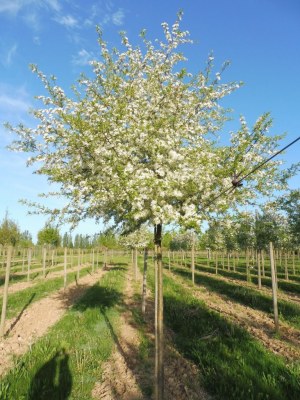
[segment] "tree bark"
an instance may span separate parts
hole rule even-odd
[[[157,224],[155,227],[155,239],[156,257],[157,271],[156,276],[157,280],[156,287],[157,304],[156,321],[156,338],[155,342],[156,346],[155,379],[155,400],[163,400],[164,396],[164,351],[163,322],[163,277],[162,254],[161,242],[162,236],[162,224]]]
[[[64,289],[66,288],[67,284],[67,248],[64,248]]]
[[[146,306],[146,300],[147,282],[147,269],[148,253],[148,249],[147,246],[144,250],[144,261],[143,276],[142,295],[142,313],[145,314]]]
[[[257,260],[258,276],[258,288],[260,289],[262,288],[261,279],[261,253],[259,249],[257,252]]]
[[[271,241],[270,243],[270,259],[271,269],[272,287],[273,307],[274,316],[275,330],[277,333],[279,330],[279,325],[278,312],[277,293],[277,281],[275,264],[274,259],[274,254],[273,245]]]
[[[139,280],[138,279],[138,251],[136,247],[134,250],[134,265],[135,281]]]
[[[7,253],[6,272],[5,277],[5,281],[3,295],[3,299],[1,316],[0,327],[0,337],[4,337],[4,333],[6,314],[7,305],[8,291],[8,287],[10,274],[11,260],[12,252],[12,248],[11,245],[8,249]]]
[[[194,286],[195,280],[195,240],[194,235],[193,233],[192,241],[191,258],[191,262],[192,278],[192,282]]]

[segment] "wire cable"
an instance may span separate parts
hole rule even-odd
[[[232,184],[231,186],[227,188],[214,198],[207,204],[204,206],[206,207],[211,205],[220,197],[230,191],[231,188],[232,192],[238,187],[241,186],[242,181],[248,177],[268,162],[270,161],[285,150],[300,140],[300,136],[294,140],[267,159],[265,160],[254,168],[251,171],[241,178],[233,183]]]

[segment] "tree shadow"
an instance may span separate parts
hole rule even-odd
[[[29,400],[66,400],[69,398],[72,388],[72,376],[68,365],[69,357],[64,348],[56,352],[54,356],[40,368],[32,379],[27,398]]]
[[[18,275],[14,273],[11,273],[10,275],[10,279],[9,279],[11,283],[13,283],[24,280],[25,274],[21,275]],[[0,277],[0,286],[3,286],[5,282],[5,277],[4,275]]]
[[[180,290],[170,285],[165,292],[164,301],[165,324],[174,331],[174,341],[179,351],[187,358],[194,362],[199,369],[204,385],[207,389],[221,398],[232,399],[251,398],[294,399],[299,398],[300,390],[297,380],[284,364],[283,360],[279,359],[274,355],[265,350],[248,332],[222,317],[219,313],[212,311],[200,300],[187,296],[186,290],[179,294]],[[272,376],[272,380],[265,380],[266,376]]]
[[[24,306],[19,314],[9,328],[5,334],[5,337],[7,337],[12,330],[14,328],[21,318],[24,312],[31,303],[36,295],[36,293],[33,293],[28,301]]]
[[[122,400],[123,398],[122,394],[124,390],[127,394],[127,399],[136,400],[142,398],[136,394],[130,384],[130,382],[126,388],[127,383],[127,379],[131,380],[130,376],[134,377],[139,388],[142,394],[144,400],[150,400],[152,391],[152,381],[153,377],[149,373],[149,371],[142,373],[141,368],[141,361],[139,351],[140,351],[139,347],[136,343],[125,337],[120,332],[119,337],[108,317],[105,306],[100,308],[101,315],[102,314],[111,336],[115,344],[117,352],[122,356],[125,368],[121,367],[122,363],[114,361],[110,368],[114,371],[113,373],[120,376],[120,380],[109,380],[108,384],[115,400]],[[131,319],[127,323],[135,329],[137,329],[136,324]],[[152,369],[152,363],[151,365],[151,371]]]
[[[74,303],[73,309],[77,311],[84,311],[89,308],[97,308],[101,309],[110,308],[117,304],[121,304],[123,299],[123,295],[119,291],[96,284],[88,289],[75,305]]]
[[[272,315],[273,303],[271,296],[258,291],[258,289],[254,287],[244,286],[237,283],[218,279],[217,277],[206,275],[198,271],[195,275],[195,282],[197,285],[201,285],[205,287],[209,290],[218,293],[224,298],[235,301],[243,305],[251,307],[253,309],[259,310]],[[278,300],[278,305],[279,311],[287,322],[294,326],[298,329],[299,325],[298,319],[300,310],[298,305],[289,303],[283,300]],[[172,272],[186,278],[190,277],[190,272],[182,269],[174,268]]]

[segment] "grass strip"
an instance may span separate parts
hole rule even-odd
[[[165,322],[175,333],[175,342],[179,350],[196,364],[200,370],[203,383],[210,392],[216,395],[218,399],[224,399],[239,400],[243,398],[249,400],[271,400],[296,399],[300,398],[300,365],[287,365],[282,358],[276,356],[264,349],[262,345],[245,330],[228,321],[217,313],[209,309],[202,301],[195,299],[189,291],[170,278],[164,277],[164,300]]]
[[[300,282],[300,276],[290,275],[290,281],[282,280],[278,280],[278,288],[281,290],[293,293],[300,294],[300,286],[298,282]],[[247,281],[247,277],[245,272],[230,271],[223,269],[219,264],[218,273],[219,275],[235,279],[242,281]],[[203,266],[205,265],[197,264],[195,266],[197,270],[215,274],[215,267]],[[272,287],[272,282],[270,277],[261,277],[262,284],[268,287]],[[258,279],[257,274],[254,276],[253,271],[251,271],[251,282],[258,285]],[[284,276],[281,277],[283,280]]]
[[[262,344],[244,329],[229,321],[218,313],[208,308],[203,301],[195,298],[190,290],[183,287],[172,278],[164,276],[164,313],[165,323],[174,333],[174,344],[181,353],[196,364],[199,369],[200,380],[204,387],[219,400],[238,400],[242,399],[253,400],[295,400],[300,398],[300,363],[288,363],[281,357],[275,355],[264,348]],[[149,268],[149,285],[154,291],[154,277],[153,268]]]
[[[43,298],[63,287],[64,283],[64,277],[62,276],[57,278],[51,279],[47,279],[34,285],[34,286],[15,293],[9,294],[8,299],[7,318],[9,319],[14,317],[25,310],[30,304]],[[67,274],[67,284],[73,283],[76,279],[76,270]],[[84,268],[80,270],[80,278],[90,273],[90,268]],[[0,308],[1,310],[3,300],[1,297],[0,302]]]
[[[209,276],[197,271],[195,274],[195,283],[204,286],[208,289],[226,296],[228,298],[255,309],[266,312],[270,314],[273,312],[273,303],[271,297],[253,288],[243,286],[230,282],[226,282],[217,278],[218,277]],[[295,304],[282,300],[278,300],[278,307],[280,319],[284,321],[298,329],[300,329],[300,307]],[[187,279],[191,279],[191,272],[180,268],[173,268],[172,271],[177,274]]]
[[[114,267],[95,285],[89,289],[79,301],[55,326],[50,329],[49,333],[38,341],[31,350],[18,360],[14,369],[9,372],[0,383],[0,399],[5,400],[36,400],[40,399],[55,400],[63,399],[76,400],[92,400],[91,392],[96,382],[101,375],[101,365],[110,357],[114,344],[114,339],[118,330],[119,313],[121,309],[119,305],[122,301],[122,293],[124,282],[124,267]]]

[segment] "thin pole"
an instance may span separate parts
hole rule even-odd
[[[4,337],[4,331],[6,315],[7,306],[8,290],[10,272],[11,262],[12,252],[12,248],[11,246],[8,248],[7,255],[6,270],[3,297],[2,309],[0,327],[0,337]]]

